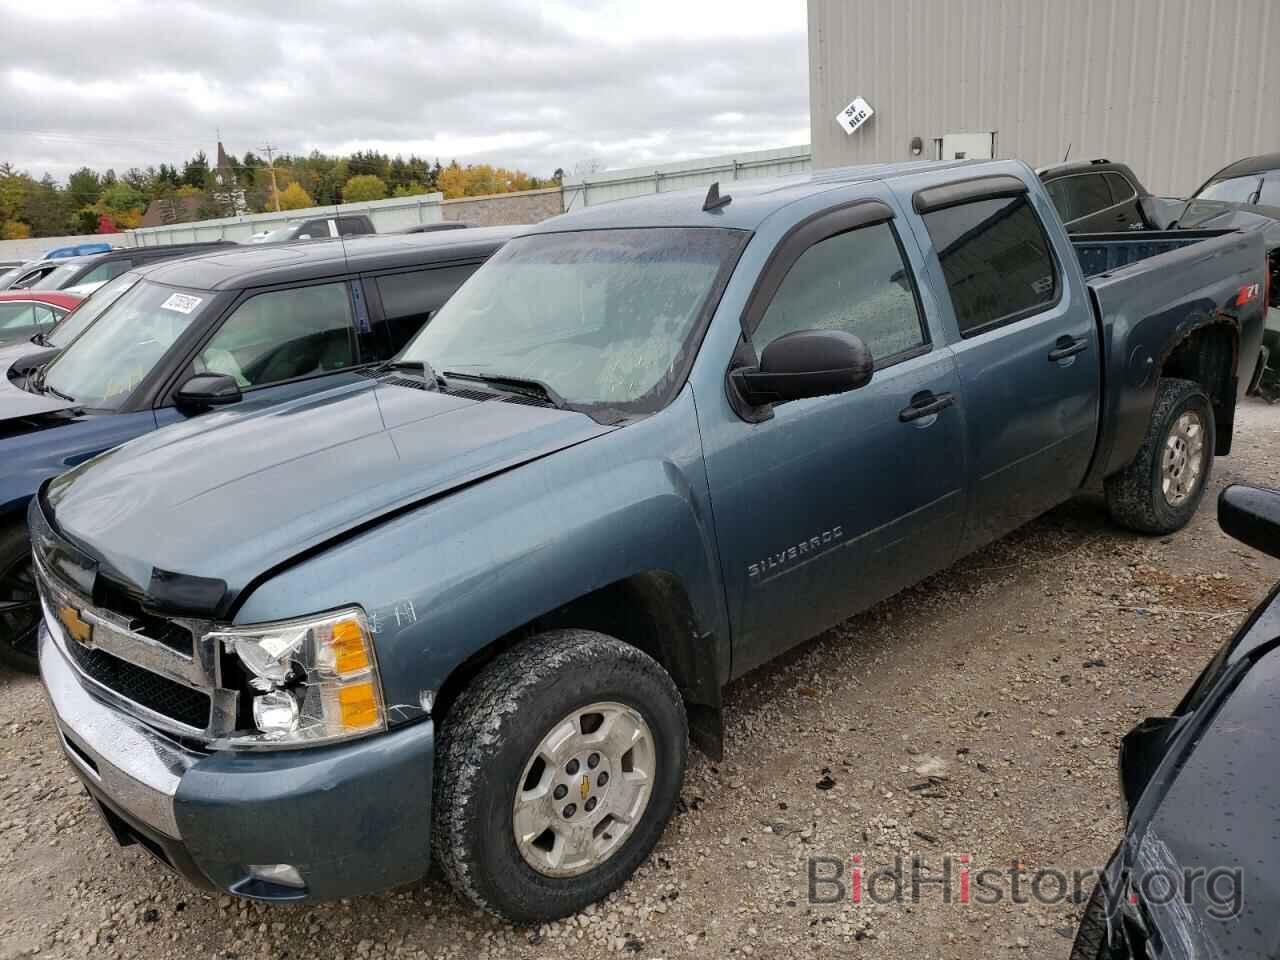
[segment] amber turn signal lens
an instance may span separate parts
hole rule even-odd
[[[338,698],[343,726],[348,729],[361,729],[375,725],[379,717],[377,696],[372,682],[364,681],[343,686],[338,689]]]
[[[358,622],[354,620],[342,620],[333,625],[331,635],[331,643],[334,659],[334,671],[340,675],[349,675],[365,669],[371,665],[365,643],[364,634]]]

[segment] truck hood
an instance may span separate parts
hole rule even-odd
[[[105,454],[54,480],[46,492],[54,526],[98,561],[100,570],[145,594],[154,570],[224,581],[227,588],[217,614],[223,617],[249,582],[306,551],[414,505],[611,431],[584,414],[531,405],[510,397],[483,400],[366,380],[281,404],[246,405],[211,413],[141,438]]]

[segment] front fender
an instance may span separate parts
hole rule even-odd
[[[453,493],[300,561],[254,589],[235,614],[237,624],[278,620],[354,603],[363,607],[374,623],[377,655],[386,696],[395,720],[414,717],[457,667],[502,636],[590,592],[636,574],[663,572],[676,578],[687,595],[700,630],[689,642],[709,637],[722,680],[728,671],[729,631],[692,393],[687,386],[679,398],[659,414]]]

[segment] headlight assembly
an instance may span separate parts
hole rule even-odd
[[[333,742],[386,729],[386,715],[369,626],[362,611],[354,608],[309,618],[217,630],[209,634],[242,662],[253,690],[252,713],[256,731],[230,739],[229,746],[302,746]]]

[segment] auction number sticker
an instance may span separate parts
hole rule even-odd
[[[861,97],[856,97],[849,105],[837,114],[836,120],[846,132],[851,135],[874,114],[873,108]]]
[[[170,310],[185,314],[190,314],[199,306],[203,298],[192,296],[187,294],[175,293],[168,297],[160,306],[164,309]]]

